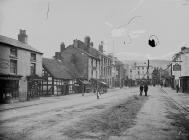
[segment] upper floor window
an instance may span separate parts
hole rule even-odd
[[[36,61],[36,54],[35,53],[31,53],[31,59],[29,60],[33,61]]]
[[[17,74],[17,60],[12,60],[11,58],[10,63],[10,73],[15,74]]]
[[[13,47],[11,48],[10,49],[10,56],[13,57],[17,57],[17,49]]]
[[[36,64],[35,63],[31,63],[30,70],[31,71],[31,75],[35,75],[36,73]]]

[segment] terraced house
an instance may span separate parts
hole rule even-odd
[[[0,89],[0,99],[1,103],[3,103],[10,99],[14,101],[25,100],[26,100],[32,97],[40,95],[39,94],[41,89],[40,88],[42,72],[42,57],[43,53],[42,53],[31,46],[27,44],[27,38],[28,38],[25,30],[20,30],[20,32],[18,36],[18,40],[17,40],[0,35]]]

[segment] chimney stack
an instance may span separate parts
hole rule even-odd
[[[103,52],[103,41],[101,41],[101,43],[99,45],[99,50],[102,54]]]
[[[78,41],[76,38],[74,41],[73,39],[73,44],[74,48],[77,48],[79,46]]]
[[[87,48],[90,47],[90,38],[91,37],[87,36],[84,38],[84,42]]]
[[[63,41],[60,46],[60,52],[63,52],[65,49],[65,45]]]
[[[20,33],[18,35],[18,40],[23,43],[26,43],[27,45],[27,41],[28,37],[26,33],[26,30],[24,30],[20,29]]]

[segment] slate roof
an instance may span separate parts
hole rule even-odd
[[[17,40],[4,36],[0,35],[0,43],[6,44],[12,46],[22,49],[32,51],[40,54],[44,54],[43,53],[37,50],[31,46],[27,44],[21,42]]]
[[[42,61],[43,66],[54,78],[61,79],[65,79],[69,80],[79,78],[79,75],[76,70],[74,66],[74,65],[66,63],[62,61],[60,61],[53,59],[47,58],[43,58]]]
[[[84,50],[82,46],[74,48],[78,50],[78,51],[87,55],[90,57],[97,59],[99,59],[99,57],[94,55],[89,52],[88,52],[85,50]],[[70,45],[66,48],[70,48],[68,47],[73,48],[75,47],[72,45]]]

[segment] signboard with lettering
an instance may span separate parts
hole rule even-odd
[[[181,65],[177,64],[173,65],[173,71],[181,71]]]
[[[0,69],[7,69],[9,66],[9,61],[5,59],[0,58]]]

